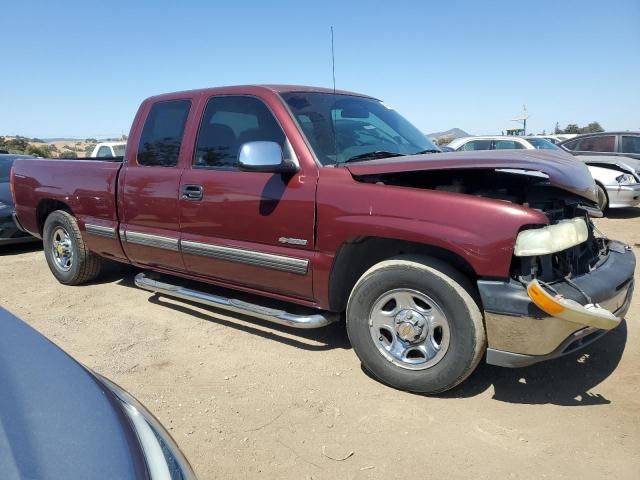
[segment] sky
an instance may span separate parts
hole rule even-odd
[[[397,1],[390,2],[350,0],[298,1],[143,1],[61,1],[3,0],[0,32],[0,135],[51,137],[106,137],[127,134],[139,103],[148,96],[177,90],[237,84],[272,83],[332,86],[330,25],[335,30],[335,72],[337,88],[367,93],[383,100],[426,133],[458,127],[476,135],[498,133],[517,124],[511,121],[527,106],[529,132],[551,131],[556,124],[600,122],[606,130],[640,130],[640,0],[578,1]]]

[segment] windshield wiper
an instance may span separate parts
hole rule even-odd
[[[353,156],[347,159],[344,163],[359,161],[369,160],[376,159],[394,157],[401,156],[405,156],[406,154],[395,152],[386,151],[380,150],[376,150],[378,151],[369,152]]]
[[[438,149],[427,149],[415,153],[411,155],[418,155],[430,153],[442,153],[442,151]]]

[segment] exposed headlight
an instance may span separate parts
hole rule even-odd
[[[624,185],[634,184],[638,183],[638,182],[632,174],[628,173],[627,174],[623,174],[617,177],[616,176],[616,180],[619,184]]]
[[[542,228],[525,230],[519,233],[517,237],[514,252],[514,256],[530,256],[545,255],[564,250],[584,242],[588,239],[588,230],[586,222],[583,218],[576,218],[569,220],[563,220],[554,225],[547,226]]]
[[[144,406],[128,393],[112,382],[94,372],[103,384],[113,392],[122,405],[124,412],[128,417],[137,436],[145,456],[151,480],[196,480],[195,475],[190,465],[171,436],[160,423]]]

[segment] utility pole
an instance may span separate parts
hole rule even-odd
[[[523,135],[526,135],[526,130],[527,120],[530,116],[527,111],[527,109],[526,105],[523,105],[523,110],[522,115],[511,120],[520,123],[523,125]]]

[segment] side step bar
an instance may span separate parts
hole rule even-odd
[[[326,312],[303,315],[293,314],[282,310],[266,307],[241,300],[223,297],[182,287],[152,279],[144,273],[138,273],[135,278],[136,286],[155,293],[198,303],[250,316],[275,323],[295,328],[310,329],[326,326],[338,320],[338,314]]]

